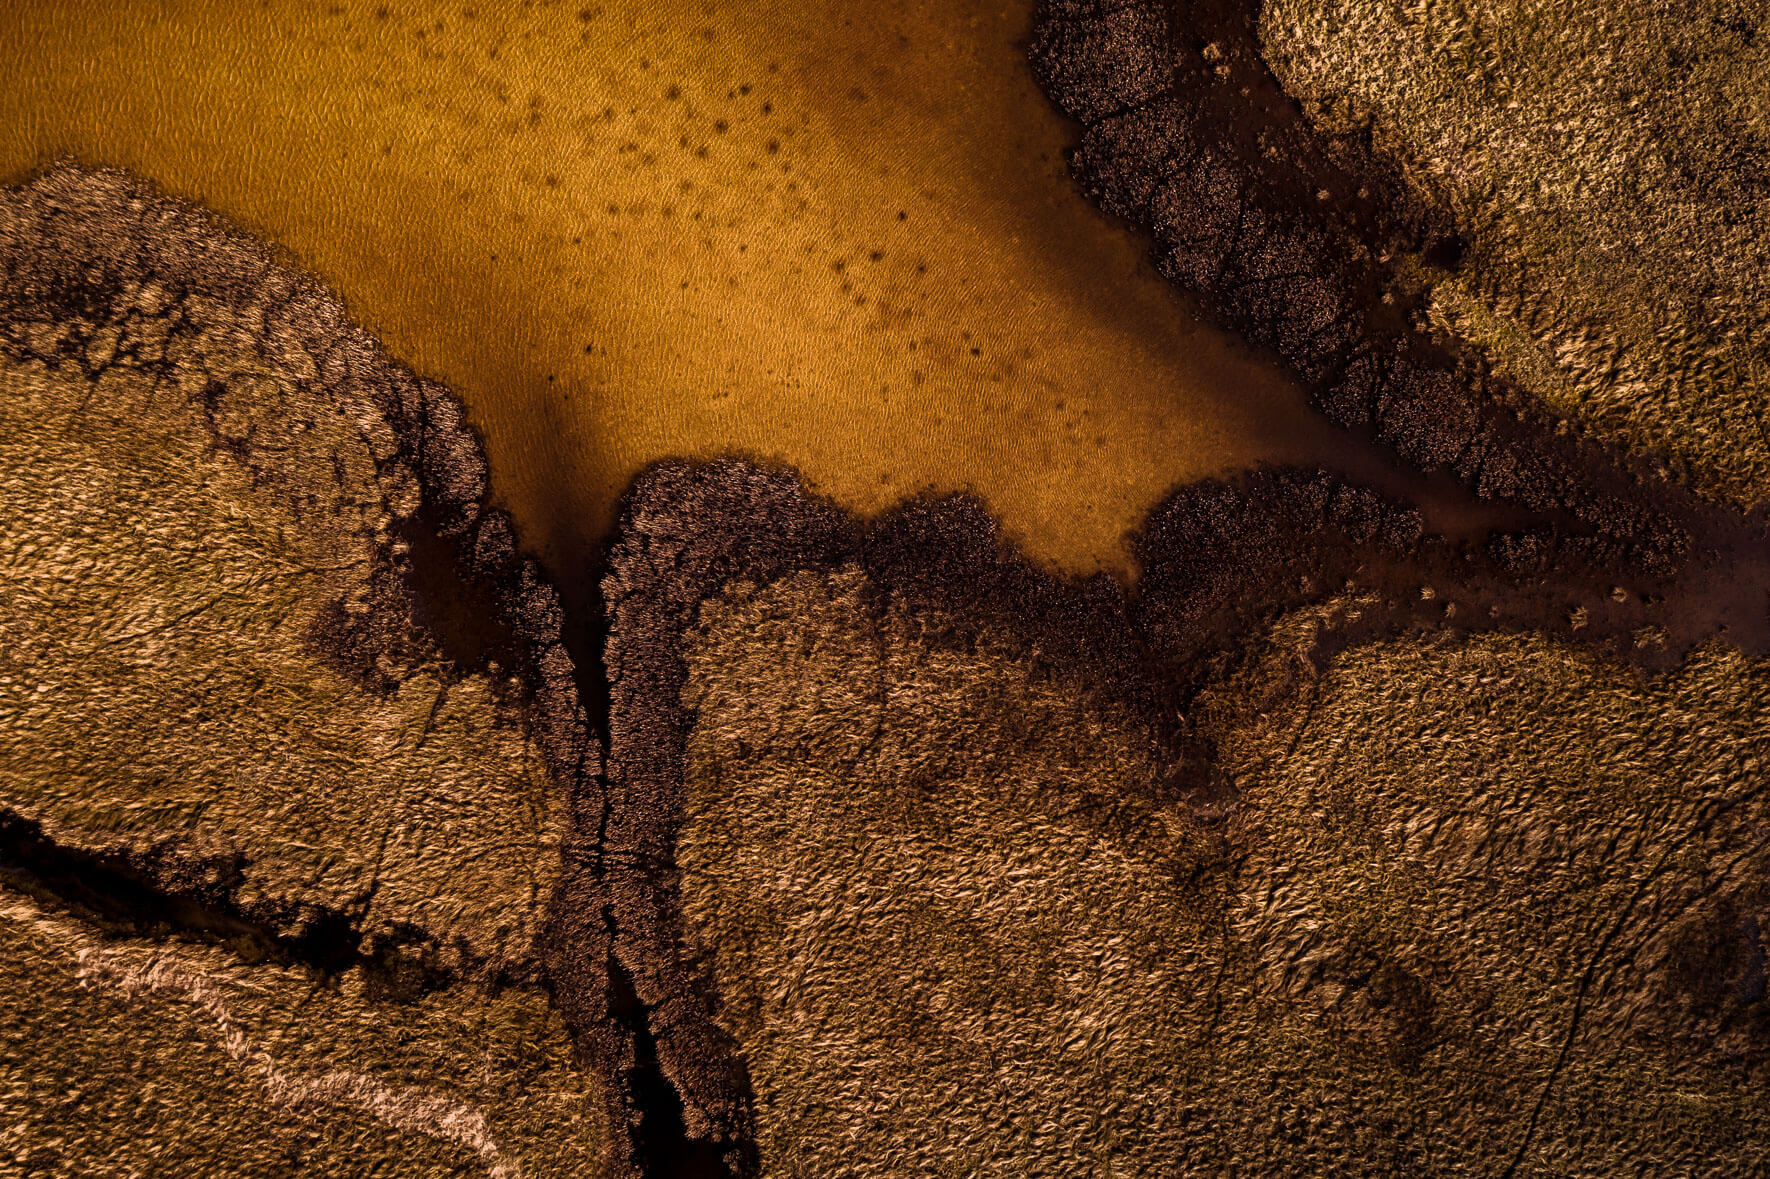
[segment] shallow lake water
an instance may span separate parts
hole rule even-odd
[[[1174,484],[1267,461],[1333,461],[1349,444],[1312,414],[1278,369],[1199,320],[1143,259],[1146,243],[1093,210],[1069,180],[1063,153],[1076,134],[1037,90],[1023,56],[1031,6],[796,0],[763,3],[608,0],[594,4],[210,3],[182,0],[130,7],[22,0],[0,45],[0,172],[16,180],[60,155],[127,168],[264,234],[329,282],[396,356],[460,393],[487,442],[498,492],[530,545],[568,578],[605,539],[619,492],[650,461],[733,451],[789,464],[849,509],[873,513],[922,488],[976,492],[1031,554],[1070,573],[1129,572],[1124,536]]]

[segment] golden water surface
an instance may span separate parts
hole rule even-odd
[[[649,461],[732,451],[789,463],[846,506],[871,513],[922,487],[976,491],[1027,549],[1069,571],[1125,570],[1124,534],[1174,483],[1309,449],[1299,397],[1272,368],[1197,321],[1143,261],[1143,243],[1090,208],[1068,179],[1062,153],[1076,135],[1040,95],[1023,58],[1030,6],[937,0],[737,0],[470,4],[11,0],[0,25],[0,172],[16,180],[65,153],[91,165],[123,165],[276,241],[329,282],[399,358],[460,392],[487,441],[497,489],[531,546],[566,569],[597,549],[621,489]]]

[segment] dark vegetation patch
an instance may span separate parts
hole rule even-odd
[[[1035,73],[1058,106],[1082,124],[1072,162],[1078,182],[1100,207],[1151,235],[1154,264],[1224,326],[1279,358],[1303,383],[1317,409],[1351,434],[1380,444],[1404,469],[1449,475],[1474,498],[1528,514],[1534,525],[1521,536],[1495,538],[1492,555],[1518,577],[1584,588],[1596,577],[1666,602],[1655,621],[1667,634],[1663,663],[1721,628],[1747,651],[1770,648],[1770,614],[1762,592],[1766,543],[1763,514],[1748,517],[1705,500],[1655,472],[1653,456],[1629,456],[1591,441],[1465,349],[1414,330],[1421,292],[1407,282],[1395,261],[1406,254],[1454,267],[1464,247],[1444,212],[1420,204],[1358,135],[1329,139],[1315,133],[1266,67],[1255,31],[1258,5],[1233,0],[1052,0],[1043,7],[1030,50]],[[1744,571],[1759,590],[1743,604],[1713,571],[1720,566]]]
[[[703,602],[736,580],[765,584],[797,572],[864,568],[876,595],[904,606],[937,648],[970,651],[985,630],[1010,642],[1034,679],[1050,678],[1149,732],[1173,768],[1166,788],[1207,815],[1233,787],[1213,767],[1213,752],[1189,727],[1185,709],[1196,691],[1234,672],[1250,636],[1285,610],[1349,588],[1375,594],[1381,604],[1355,624],[1322,633],[1311,656],[1324,663],[1346,646],[1404,633],[1487,630],[1547,632],[1652,668],[1674,661],[1662,644],[1636,641],[1664,607],[1660,598],[1613,592],[1615,573],[1533,529],[1459,542],[1426,532],[1416,509],[1320,471],[1269,469],[1178,489],[1149,516],[1136,545],[1143,575],[1133,594],[1105,575],[1080,582],[1052,576],[1006,544],[984,506],[964,496],[914,500],[864,524],[804,490],[795,473],[725,459],[707,464],[663,463],[641,476],[628,495],[603,588],[609,623],[603,654],[609,692],[606,803],[596,837],[570,863],[551,940],[556,971],[588,977],[590,946],[610,947],[609,969],[630,975],[661,1072],[671,1080],[698,1139],[720,1145],[730,1174],[752,1174],[754,1127],[746,1065],[712,1015],[718,1003],[707,964],[685,954],[675,842],[684,814],[686,745],[696,719],[679,704],[687,672],[684,654]],[[1394,1028],[1389,1051],[1412,1060],[1430,1038],[1431,998],[1393,971],[1373,984],[1369,1001]],[[605,940],[594,939],[586,915],[601,905]],[[579,1012],[579,1024],[609,1016],[604,1006]]]

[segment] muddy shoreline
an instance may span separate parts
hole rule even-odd
[[[1156,264],[1229,328],[1278,355],[1307,387],[1313,406],[1360,444],[1379,446],[1407,478],[1450,478],[1496,527],[1453,539],[1427,531],[1419,507],[1351,484],[1329,470],[1272,470],[1180,488],[1148,515],[1135,546],[1142,577],[1134,589],[1051,578],[1005,547],[981,507],[959,498],[908,504],[865,526],[805,492],[791,474],[730,462],[653,469],[628,493],[605,587],[610,623],[610,818],[602,886],[615,896],[616,953],[653,961],[644,1001],[672,1013],[657,1031],[660,1060],[738,1174],[748,1165],[749,1116],[740,1060],[724,1055],[703,971],[678,956],[670,855],[682,792],[681,642],[699,603],[729,584],[860,564],[885,593],[914,599],[959,644],[986,621],[1013,627],[1034,665],[1141,717],[1174,759],[1176,791],[1214,797],[1209,751],[1188,742],[1183,704],[1197,688],[1232,674],[1242,640],[1283,610],[1349,588],[1380,594],[1380,611],[1316,642],[1321,661],[1350,646],[1402,633],[1536,632],[1591,646],[1649,672],[1676,666],[1692,648],[1717,637],[1754,656],[1770,651],[1770,547],[1762,510],[1742,515],[1656,473],[1652,460],[1597,444],[1463,351],[1412,330],[1408,285],[1386,260],[1405,249],[1454,268],[1462,248],[1444,215],[1414,203],[1396,177],[1355,141],[1319,142],[1261,61],[1251,5],[1052,2],[1046,5],[1030,50],[1035,69],[1056,103],[1083,126],[1076,178],[1103,209],[1153,234]]]
[[[1030,51],[1041,81],[1083,128],[1076,175],[1102,208],[1151,231],[1162,272],[1197,295],[1222,324],[1283,359],[1332,423],[1392,456],[1399,481],[1378,492],[1327,469],[1279,468],[1180,487],[1148,514],[1137,537],[1138,584],[1059,578],[1017,553],[979,502],[963,497],[914,499],[867,523],[805,490],[794,472],[733,460],[655,465],[629,488],[606,560],[596,569],[559,571],[575,608],[566,611],[491,499],[482,445],[450,393],[395,364],[316,284],[296,284],[281,322],[318,361],[314,383],[368,392],[398,441],[387,463],[411,473],[421,495],[400,526],[406,554],[384,547],[375,610],[312,636],[339,668],[375,690],[379,656],[397,650],[407,623],[429,635],[452,667],[511,669],[566,804],[571,826],[539,956],[551,994],[584,1052],[610,1081],[616,1171],[752,1175],[758,1168],[747,1066],[715,1020],[709,969],[684,951],[674,841],[683,818],[685,644],[702,603],[732,584],[859,566],[882,595],[913,606],[933,641],[961,648],[986,627],[1011,634],[1029,668],[1140,724],[1173,767],[1170,790],[1205,821],[1235,784],[1222,778],[1185,715],[1196,694],[1236,672],[1247,639],[1284,610],[1354,589],[1382,602],[1353,629],[1324,632],[1311,656],[1323,664],[1348,646],[1405,633],[1533,632],[1584,645],[1652,674],[1717,637],[1754,656],[1770,652],[1770,552],[1763,513],[1735,512],[1582,435],[1468,356],[1410,329],[1406,284],[1381,259],[1404,246],[1454,267],[1459,247],[1439,214],[1410,204],[1399,184],[1353,142],[1317,142],[1263,67],[1248,5],[1050,2]],[[97,376],[86,339],[44,337],[59,321],[109,316],[138,237],[175,231],[216,245],[209,263],[165,279],[244,306],[229,269],[280,266],[259,243],[114,175],[107,258],[75,223],[65,267],[7,270],[0,291],[8,359]],[[128,923],[246,940],[317,969],[378,952],[287,929],[330,929],[347,917],[252,913],[190,885],[192,864],[56,846],[22,820],[10,825],[6,864],[47,895],[78,901],[61,879],[100,862],[99,888],[158,893],[120,906]],[[1456,483],[1448,501],[1494,524],[1447,537],[1396,490],[1427,476]],[[177,380],[164,344],[104,361]],[[43,233],[66,221],[52,190],[79,177],[52,173]],[[252,452],[213,415],[216,446]]]

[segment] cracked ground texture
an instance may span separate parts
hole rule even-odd
[[[390,1003],[355,970],[324,986],[304,967],[246,963],[224,948],[141,938],[103,938],[86,925],[8,894],[0,900],[0,978],[9,1010],[0,1025],[0,1055],[11,1061],[0,1081],[0,1160],[6,1173],[97,1176],[184,1175],[530,1176],[598,1173],[599,1128],[582,1095],[595,1082],[572,1062],[570,1045],[544,994],[522,987],[482,996],[460,988]]]
[[[1145,725],[1035,673],[1007,637],[981,624],[955,642],[856,567],[727,585],[687,637],[685,817],[677,848],[688,942],[704,955],[722,1002],[717,1017],[750,1062],[762,1169],[768,1174],[1482,1174],[1747,1173],[1770,1145],[1761,1071],[1770,1056],[1763,931],[1770,894],[1770,801],[1762,795],[1770,666],[1712,646],[1660,679],[1542,638],[1497,635],[1367,644],[1316,671],[1304,654],[1319,628],[1363,608],[1355,599],[1294,611],[1256,641],[1251,660],[1192,709],[1237,797],[1211,806],[1164,788],[1163,761]]]
[[[1510,374],[1605,438],[1645,452],[1669,453],[1697,483],[1746,505],[1770,497],[1770,428],[1763,410],[1770,373],[1762,251],[1770,193],[1770,46],[1761,5],[1730,0],[1686,0],[1650,5],[1596,4],[1559,0],[1397,4],[1368,0],[1270,0],[1259,13],[1265,59],[1317,128],[1333,136],[1362,137],[1399,166],[1409,186],[1451,214],[1467,246],[1454,266],[1413,261],[1430,298],[1423,312],[1432,327],[1476,343]]]
[[[495,1105],[497,1167],[516,1175],[528,1156],[597,1173],[601,1089],[574,1069],[562,1023],[550,1008],[534,943],[561,857],[562,781],[585,751],[582,714],[561,682],[557,608],[513,552],[508,524],[484,508],[485,464],[447,393],[398,369],[325,292],[256,243],[119,175],[61,168],[0,198],[0,452],[6,594],[0,605],[0,799],[27,891],[56,859],[113,882],[114,901],[138,893],[160,902],[152,913],[99,914],[120,935],[183,929],[234,948],[89,948],[66,918],[9,912],[7,1116],[37,1127],[8,1143],[26,1161],[47,1150],[49,1173],[131,1173],[128,1150],[107,1161],[111,1136],[145,1153],[186,1150],[176,1170],[200,1170],[220,1121],[237,1121],[240,1172],[275,1173],[286,1147],[330,1151],[341,1173],[436,1174],[488,1162],[487,1149],[438,1130],[462,1091]],[[147,1141],[144,1108],[113,1092],[126,1045],[136,1082],[179,1111]],[[66,1106],[54,1134],[24,1097],[84,1076],[98,1096]],[[403,1114],[378,1118],[370,1097],[324,1078],[363,1070]],[[206,1108],[214,1092],[239,1105],[232,1114]]]
[[[1745,1174],[1770,1151],[1770,1026],[1767,557],[1752,361],[1754,122],[1727,148],[1708,121],[1758,69],[1752,21],[1693,0],[1691,30],[1543,5],[1263,6],[1220,0],[1048,0],[1028,44],[1035,77],[1079,124],[1075,174],[1091,200],[1150,231],[1159,273],[1296,375],[1324,420],[1382,449],[1392,489],[1298,468],[1179,487],[1141,523],[1138,584],[1057,579],[1016,552],[978,501],[915,497],[870,520],[810,495],[796,473],[732,459],[658,464],[635,481],[605,559],[567,571],[607,615],[574,619],[575,670],[552,592],[519,553],[456,400],[397,366],[327,293],[256,241],[120,175],[61,167],[0,197],[0,568],[0,938],[5,945],[4,1159],[36,1171],[579,1174]],[[1421,510],[1425,474],[1486,506],[1454,537]],[[1589,259],[1614,248],[1611,319]],[[1569,125],[1580,87],[1607,126]],[[1494,185],[1458,188],[1483,150]],[[1652,190],[1626,210],[1632,167]],[[1666,134],[1620,147],[1619,127]]]

